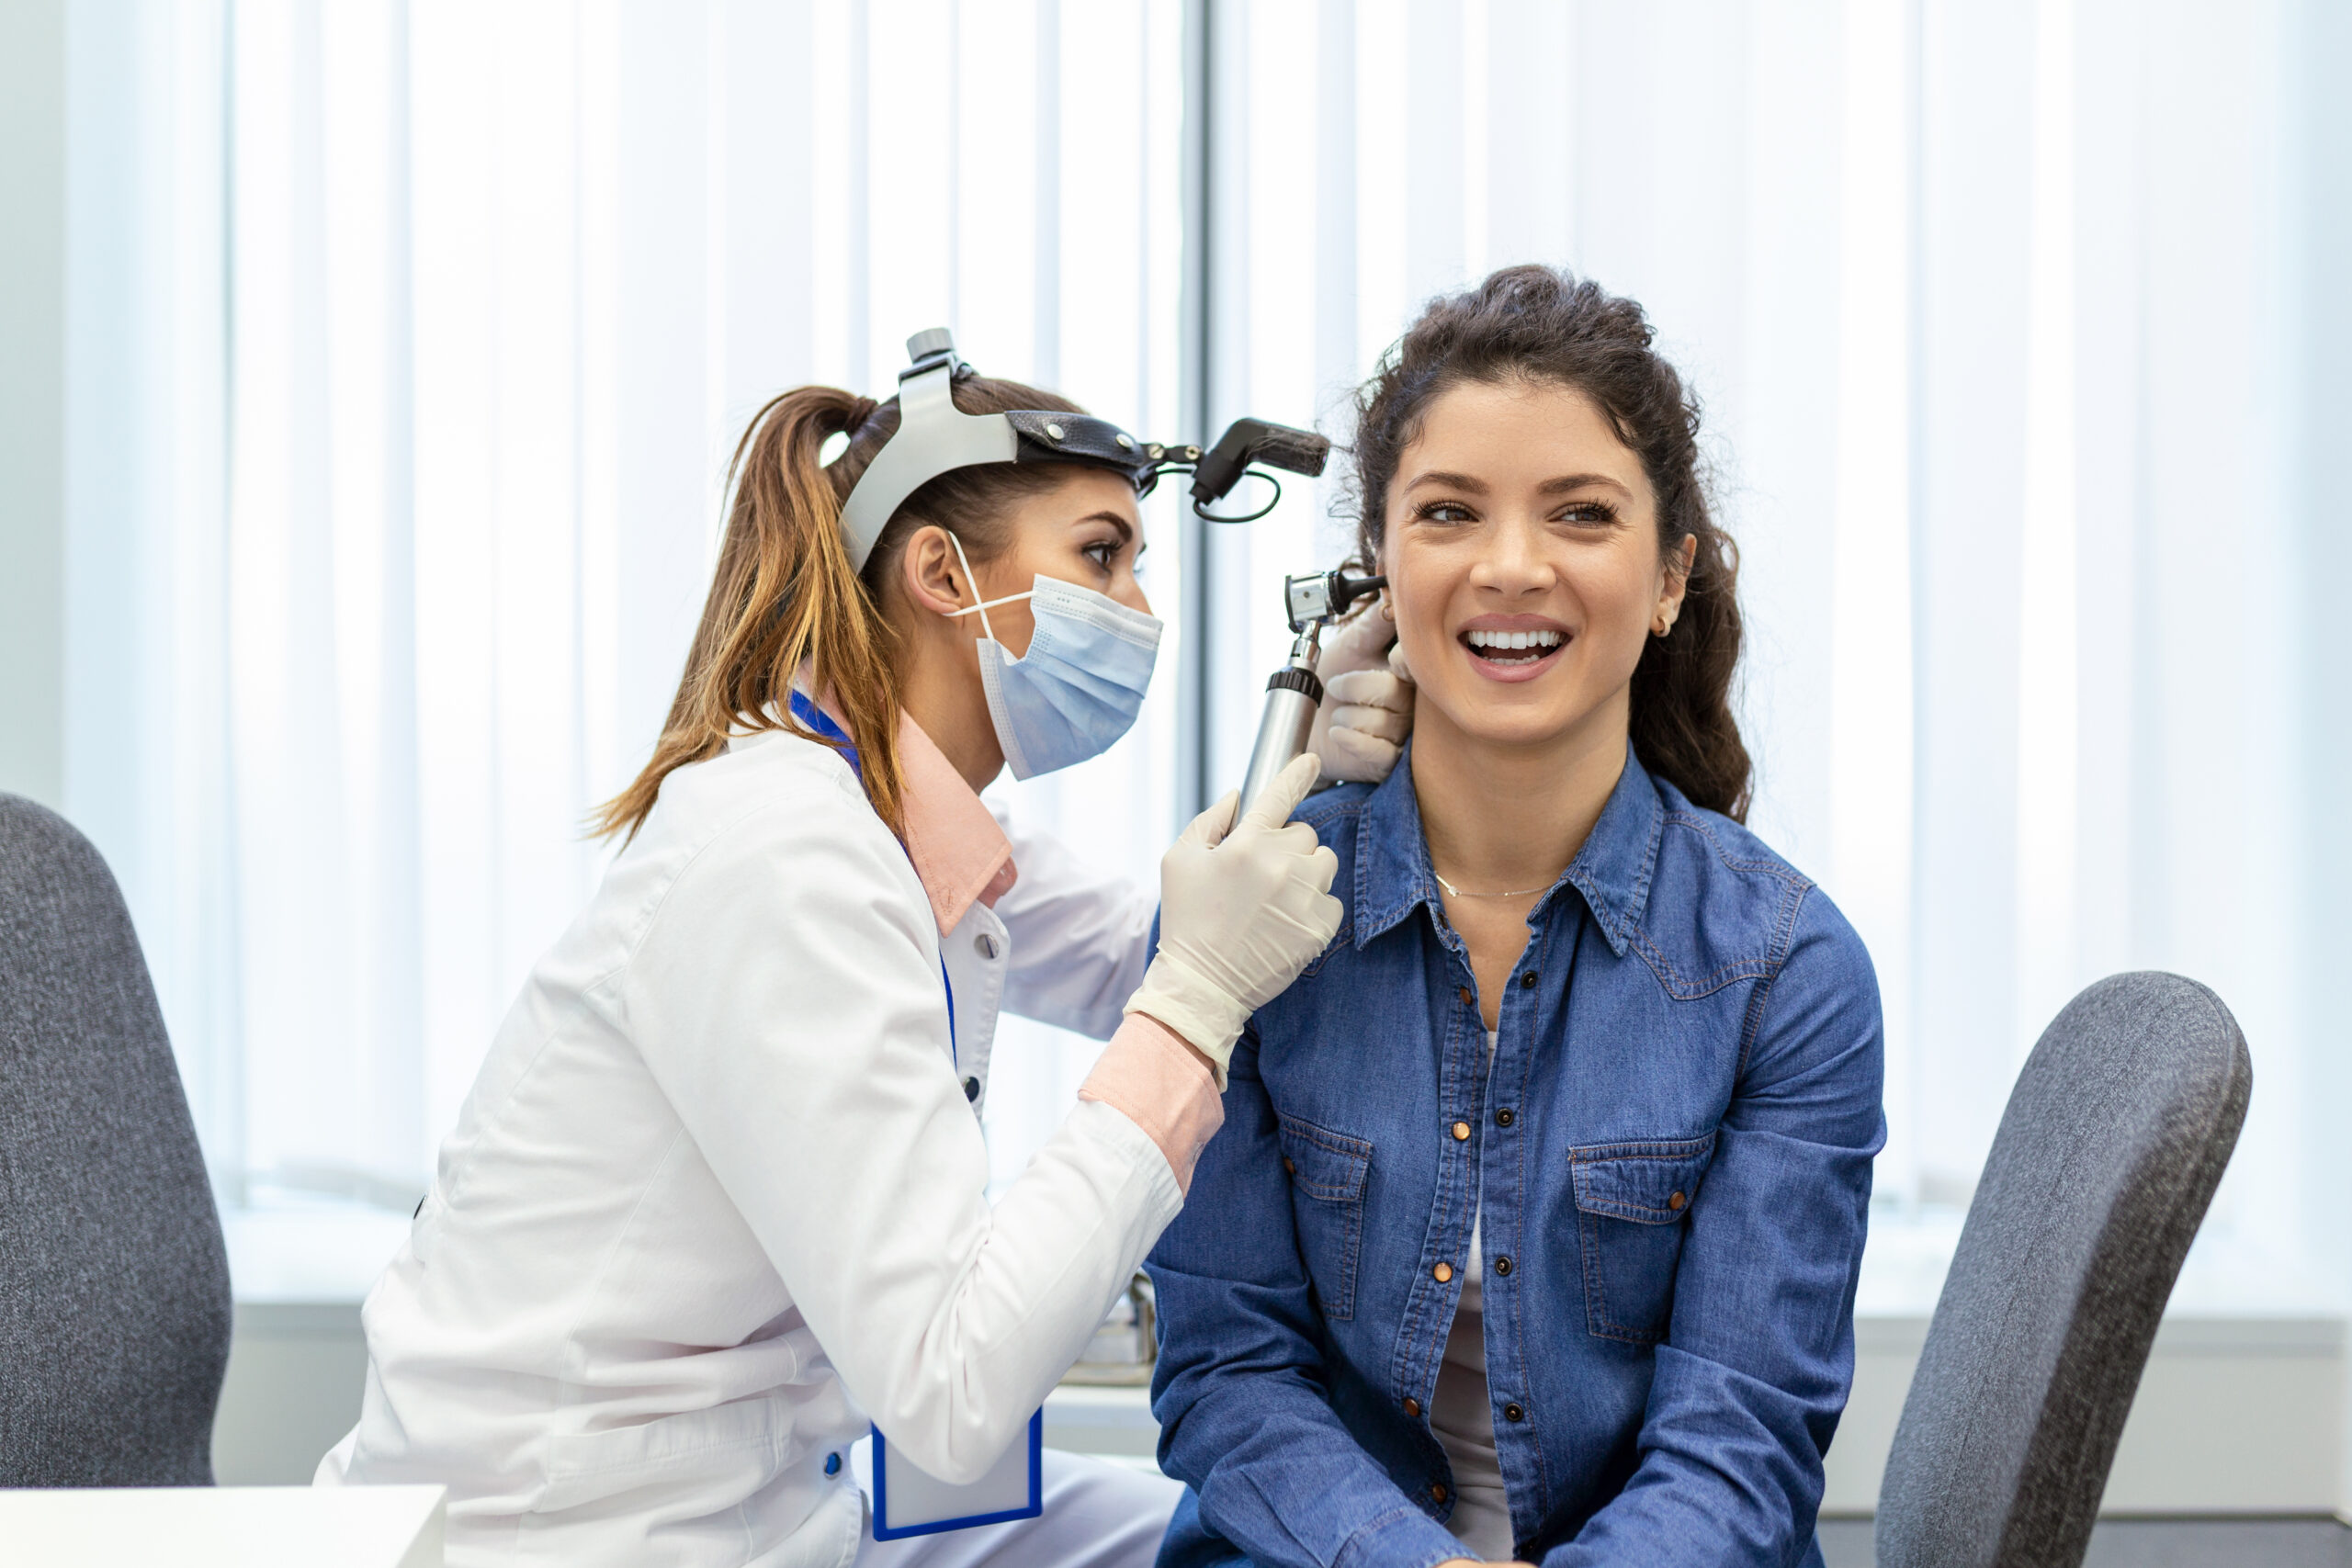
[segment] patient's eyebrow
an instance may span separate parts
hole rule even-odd
[[[1634,492],[1621,480],[1603,473],[1587,472],[1555,477],[1542,481],[1536,488],[1539,494],[1552,495],[1596,487],[1607,488],[1629,496]],[[1408,491],[1425,487],[1445,488],[1480,495],[1488,493],[1491,487],[1475,475],[1443,470],[1430,470],[1415,475],[1405,487]]]
[[[1559,477],[1545,480],[1538,488],[1539,493],[1555,494],[1595,487],[1608,488],[1630,496],[1634,493],[1623,481],[1606,474],[1595,473],[1584,473]]]
[[[1415,475],[1405,487],[1407,491],[1430,486],[1458,490],[1476,494],[1486,494],[1489,488],[1484,481],[1472,475],[1441,470],[1432,470]]]

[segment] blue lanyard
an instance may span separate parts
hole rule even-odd
[[[847,734],[826,714],[799,691],[794,690],[790,697],[790,712],[805,726],[836,746],[862,783],[862,765],[857,749]],[[941,963],[941,974],[946,996],[952,1065],[957,1058],[953,991],[943,953]]]

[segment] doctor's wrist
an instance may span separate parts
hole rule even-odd
[[[1099,1100],[1125,1115],[1151,1138],[1168,1162],[1180,1192],[1188,1191],[1193,1170],[1201,1150],[1221,1123],[1224,1112],[1214,1067],[1204,1055],[1164,1024],[1144,1013],[1131,1010],[1079,1091],[1080,1100]]]
[[[1250,1015],[1247,1009],[1163,948],[1148,968],[1142,984],[1125,1005],[1125,1012],[1148,1016],[1198,1053],[1209,1065],[1220,1092],[1226,1085],[1226,1068],[1235,1043]]]
[[[1223,1064],[1192,1043],[1182,1032],[1144,1009],[1135,1009],[1132,1016],[1140,1017],[1156,1025],[1173,1039],[1192,1059],[1221,1082]]]

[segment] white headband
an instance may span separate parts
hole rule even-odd
[[[957,362],[947,329],[932,329],[909,339],[908,348],[916,364],[899,378],[899,426],[858,479],[843,506],[840,524],[854,571],[862,571],[883,530],[902,503],[930,479],[960,467],[1016,461],[1020,436],[1003,415],[968,415],[955,408],[950,390]]]

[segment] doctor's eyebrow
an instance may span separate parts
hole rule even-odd
[[[1106,523],[1117,529],[1122,546],[1136,539],[1136,527],[1128,519],[1113,511],[1106,510],[1085,515],[1076,521],[1074,527],[1098,522]],[[1138,559],[1148,547],[1139,543],[1136,549]]]

